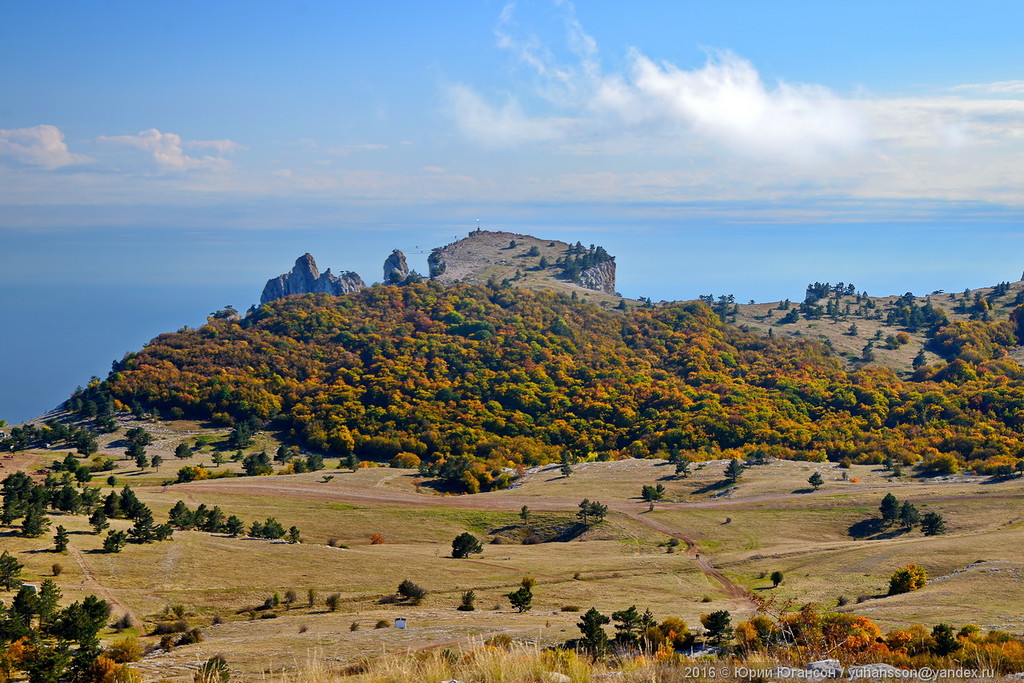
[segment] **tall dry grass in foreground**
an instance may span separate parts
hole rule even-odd
[[[463,683],[563,683],[567,680],[577,683],[600,681],[603,673],[622,672],[607,679],[619,683],[639,683],[643,681],[667,680],[656,673],[654,664],[641,657],[622,663],[622,667],[613,667],[570,651],[555,650],[550,651],[528,646],[513,646],[509,649],[484,645],[467,650],[434,649],[413,655],[384,657],[348,669],[319,660],[312,660],[299,671],[281,674],[266,680],[276,683],[404,683],[412,681],[434,683],[455,679]]]

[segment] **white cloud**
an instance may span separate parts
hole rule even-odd
[[[691,199],[740,199],[829,196],[857,198],[971,200],[1024,204],[1024,81],[965,84],[930,96],[900,97],[843,96],[821,85],[766,80],[753,63],[727,50],[710,52],[705,64],[690,68],[654,59],[633,48],[618,70],[603,69],[597,42],[581,27],[568,0],[551,0],[561,16],[562,38],[544,41],[517,24],[514,4],[505,5],[496,27],[497,42],[529,76],[511,81],[512,91],[485,93],[467,84],[449,85],[447,91],[450,113],[466,139],[490,145],[517,146],[544,143],[543,152],[561,171],[533,182],[530,191],[578,198]],[[589,160],[601,155],[604,169]]]
[[[949,89],[954,92],[973,92],[991,95],[1024,95],[1024,81],[1017,80],[975,84],[962,84]]]
[[[570,118],[532,117],[525,115],[515,98],[510,98],[501,106],[492,105],[470,88],[460,85],[453,85],[448,88],[449,108],[464,135],[473,140],[488,145],[500,146],[534,142],[540,142],[564,139],[573,122]]]
[[[566,46],[573,57],[571,63],[559,62],[550,49],[534,36],[523,36],[513,17],[514,5],[505,5],[496,30],[499,45],[535,74],[535,90],[529,94],[549,112],[534,115],[523,110],[519,99],[509,95],[503,105],[494,105],[466,84],[449,87],[450,110],[464,135],[476,141],[505,144],[556,141],[594,152],[593,141],[618,149],[627,138],[634,151],[683,152],[687,147],[712,145],[743,157],[766,157],[797,162],[814,161],[858,148],[863,139],[859,110],[821,86],[783,83],[767,85],[751,63],[727,51],[712,54],[703,66],[688,71],[667,62],[658,63],[634,49],[629,56],[629,68],[620,73],[604,73],[599,65],[597,43],[576,20],[571,3],[561,1]]]
[[[158,169],[162,171],[179,172],[194,170],[225,170],[231,163],[222,155],[241,149],[240,145],[229,140],[193,141],[184,142],[180,136],[174,133],[163,133],[156,129],[150,129],[134,135],[111,136],[98,138],[100,142],[131,147],[141,150],[149,154]],[[215,150],[216,155],[190,156],[183,151],[186,146],[191,148]]]
[[[44,124],[29,128],[0,130],[0,158],[7,158],[26,165],[52,169],[87,162],[88,158],[82,155],[71,153],[64,141],[64,135],[56,126]]]

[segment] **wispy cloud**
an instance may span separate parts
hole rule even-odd
[[[710,50],[704,64],[688,68],[630,49],[618,70],[603,69],[599,46],[580,24],[569,0],[552,0],[561,17],[561,39],[544,41],[518,22],[514,3],[506,4],[496,23],[496,42],[529,77],[516,79],[508,91],[483,90],[463,82],[447,86],[448,108],[462,135],[473,142],[514,147],[542,143],[545,154],[560,154],[567,169],[572,155],[603,155],[617,159],[613,168],[568,170],[558,177],[537,178],[534,186],[581,197],[591,190],[591,196],[631,198],[732,198],[818,196],[899,199],[981,200],[1024,205],[1024,81],[964,84],[930,96],[900,97],[843,96],[822,85],[766,80],[752,62],[728,50]],[[649,170],[654,157],[661,171]]]
[[[46,169],[54,169],[87,162],[88,157],[70,152],[64,140],[64,136],[60,129],[52,125],[44,124],[28,128],[4,130],[0,130],[0,160],[8,160],[29,166],[40,167]]]
[[[459,84],[448,87],[450,110],[463,133],[477,141],[507,144],[558,141],[574,144],[584,140],[602,140],[612,145],[628,137],[635,145],[662,147],[667,142],[675,147],[712,144],[744,157],[765,155],[802,162],[859,146],[863,133],[858,110],[822,86],[784,83],[766,84],[752,63],[728,51],[713,52],[703,66],[686,70],[667,62],[656,62],[634,48],[628,56],[628,69],[606,74],[600,67],[597,43],[579,23],[569,2],[556,3],[563,13],[564,40],[573,61],[559,61],[541,40],[524,32],[514,20],[514,4],[505,5],[496,29],[498,46],[514,55],[517,61],[533,72],[536,98],[545,103],[548,113],[526,113],[519,98],[507,94],[503,103],[493,104],[469,85]]]
[[[182,172],[196,170],[208,170],[215,171],[224,170],[230,166],[230,162],[224,155],[241,149],[241,145],[229,140],[185,141],[176,133],[164,133],[154,128],[139,133],[135,135],[105,136],[98,139],[102,143],[131,147],[145,152],[159,171],[166,172]],[[185,146],[199,150],[209,149],[217,153],[198,156],[189,156],[185,151]]]

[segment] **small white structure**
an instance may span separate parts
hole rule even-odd
[[[20,587],[22,589],[27,589],[33,593],[38,594],[39,592],[39,585],[31,583],[23,582]]]
[[[406,617],[397,617],[394,624],[395,628],[402,629],[406,629],[407,621]]]

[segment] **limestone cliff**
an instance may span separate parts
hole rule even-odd
[[[404,282],[409,274],[409,270],[404,253],[396,248],[387,258],[383,267],[384,275],[383,284],[398,284]]]
[[[307,253],[298,259],[290,272],[268,280],[260,299],[261,304],[290,295],[310,293],[325,293],[336,295],[358,291],[364,288],[365,284],[358,274],[345,270],[339,275],[333,275],[329,269],[323,273],[319,273],[315,260],[311,254]]]

